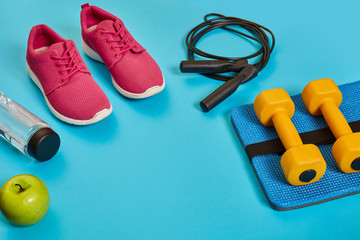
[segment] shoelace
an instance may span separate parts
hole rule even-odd
[[[119,49],[119,51],[115,51],[114,56],[116,58],[122,53],[123,53],[135,47],[135,45],[130,46],[131,39],[128,32],[126,30],[123,37],[120,34],[122,30],[122,26],[121,25],[119,29],[117,32],[111,31],[101,31],[100,34],[108,34],[111,36],[107,38],[106,37],[105,42],[112,44],[110,43],[117,43],[110,46],[110,50],[114,50]]]
[[[62,56],[56,56],[54,55],[50,57],[54,60],[58,60],[61,62],[56,62],[55,65],[59,67],[66,66],[58,72],[60,73],[67,72],[66,76],[60,79],[61,84],[62,83],[66,80],[68,79],[77,72],[82,70],[86,68],[83,66],[79,66],[80,61],[79,57],[78,59],[79,54],[76,50],[71,56],[70,49],[75,46],[72,45],[71,44],[63,54]],[[89,71],[84,70],[87,72]]]

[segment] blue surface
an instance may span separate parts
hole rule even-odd
[[[0,185],[16,174],[27,173],[36,175],[47,184],[51,197],[50,210],[42,222],[30,227],[22,228],[11,226],[1,215],[0,220],[0,239],[244,239],[354,239],[358,237],[360,205],[360,194],[298,210],[283,212],[274,211],[266,200],[254,172],[230,122],[230,112],[233,107],[253,102],[257,94],[269,88],[282,87],[292,95],[298,94],[309,81],[330,76],[338,84],[353,82],[360,79],[360,70],[358,42],[360,38],[358,27],[360,20],[358,1],[333,2],[327,1],[249,1],[181,0],[96,1],[90,2],[120,17],[137,40],[146,48],[159,64],[167,81],[167,86],[161,94],[145,100],[133,101],[121,97],[111,84],[110,75],[104,66],[87,58],[81,49],[79,50],[92,75],[107,95],[114,108],[112,116],[92,126],[76,127],[60,122],[50,113],[40,92],[27,75],[25,68],[26,41],[32,25],[45,23],[64,37],[73,39],[79,48],[81,43],[80,26],[80,6],[84,1],[23,1],[10,1],[0,0],[0,31],[0,90],[50,124],[60,135],[62,143],[59,153],[50,161],[42,163],[35,162],[5,144],[0,144]],[[201,112],[197,103],[222,83],[194,74],[181,74],[178,65],[186,56],[184,40],[189,30],[202,21],[202,17],[211,11],[251,20],[264,25],[274,32],[277,42],[269,63],[258,77],[238,89],[237,93],[208,114]],[[199,47],[223,55],[244,55],[253,51],[256,47],[236,37],[217,31],[199,43]]]
[[[360,191],[360,173],[344,174],[338,167],[331,153],[332,144],[321,146],[319,148],[326,162],[327,166],[326,172],[320,180],[312,184],[301,186],[293,186],[287,183],[280,164],[281,155],[277,154],[270,154],[253,157],[251,161],[264,190],[273,207],[280,210],[292,209],[327,201],[347,195],[353,194]],[[262,142],[278,138],[275,128],[270,128],[263,126],[257,118],[252,103],[234,108],[231,115],[232,121],[242,143],[245,147],[251,144]],[[327,127],[327,124],[322,116],[316,117],[313,116],[307,111],[300,94],[292,97],[296,109],[292,120],[299,133],[307,132]],[[360,99],[358,95],[360,91],[360,81],[343,85],[339,87],[343,95],[343,99],[340,108],[347,121],[352,122],[360,119],[360,110],[358,107],[360,103]]]

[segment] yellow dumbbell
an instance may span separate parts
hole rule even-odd
[[[323,115],[336,140],[332,148],[332,153],[340,169],[346,173],[351,173],[360,171],[360,133],[353,133],[353,132],[345,118],[339,109],[339,107],[342,101],[342,96],[341,92],[333,80],[326,78],[328,79],[321,79],[313,81],[306,85],[302,94],[302,98],[309,112],[313,115]]]
[[[256,98],[254,104],[254,109],[261,123],[266,127],[274,126],[286,150],[281,159],[280,163],[285,176],[288,182],[294,186],[309,184],[317,181],[323,176],[326,170],[326,163],[319,149],[314,144],[306,144],[304,145],[291,119],[295,111],[295,107],[290,97],[284,89],[272,89],[261,92]]]

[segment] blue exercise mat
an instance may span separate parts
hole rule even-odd
[[[251,163],[263,188],[264,192],[272,207],[278,210],[289,210],[308,206],[355,194],[360,192],[360,173],[345,174],[339,169],[331,153],[332,144],[320,145],[319,148],[327,164],[326,172],[320,180],[312,184],[301,186],[292,186],[287,182],[280,165],[280,161],[282,154],[274,153],[252,157]],[[278,139],[278,135],[273,127],[265,127],[261,124],[256,115],[252,104],[235,107],[232,111],[231,119],[235,129],[245,149],[252,144]],[[307,111],[300,94],[292,97],[296,109],[292,120],[299,133],[305,133],[321,129],[328,128],[327,124],[322,116],[313,116]],[[343,100],[340,109],[348,122],[354,122],[360,120],[360,98],[358,94],[360,91],[360,81],[339,86],[343,96]]]

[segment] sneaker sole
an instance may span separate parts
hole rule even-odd
[[[111,114],[112,110],[112,106],[110,103],[110,109],[104,109],[96,113],[93,118],[92,118],[88,120],[79,120],[70,118],[63,115],[56,111],[51,105],[46,96],[38,78],[37,77],[34,73],[29,66],[27,62],[26,63],[26,68],[29,75],[32,80],[41,91],[46,101],[46,103],[52,113],[60,120],[70,124],[77,125],[87,125],[95,123],[102,120]]]
[[[156,94],[161,92],[165,87],[165,80],[163,76],[163,84],[160,86],[155,86],[148,89],[143,93],[132,93],[125,90],[120,87],[114,80],[113,76],[111,74],[112,82],[117,91],[121,93],[124,96],[128,98],[135,99],[141,99],[150,97]],[[100,56],[92,49],[82,40],[82,47],[87,56],[94,60],[99,62],[104,63]]]

